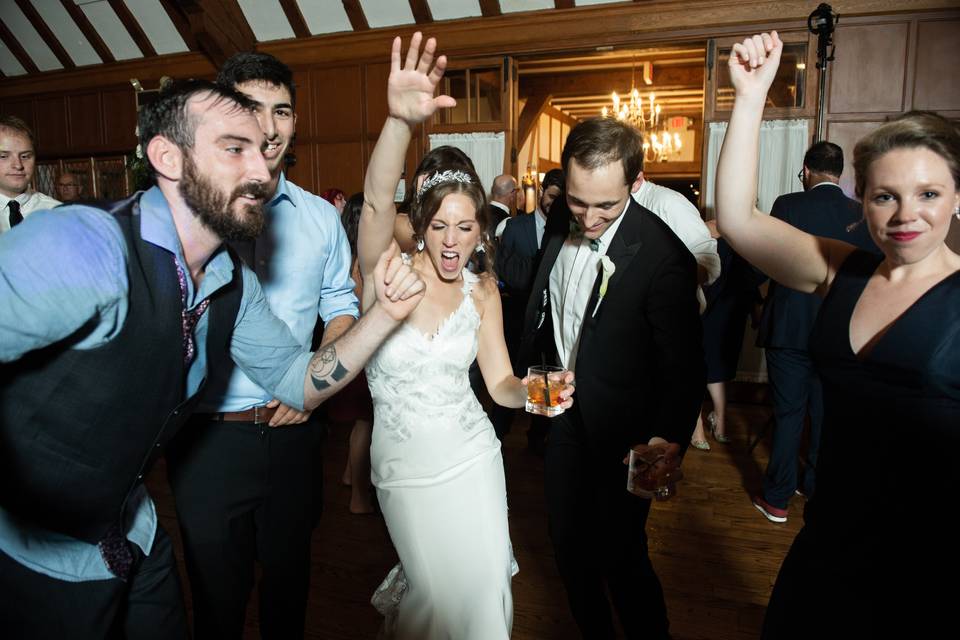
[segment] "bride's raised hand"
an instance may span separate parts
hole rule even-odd
[[[747,37],[742,43],[734,43],[728,62],[731,79],[737,98],[755,98],[764,100],[777,72],[783,47],[783,44],[776,31]]]
[[[449,108],[455,106],[456,102],[452,97],[445,95],[435,96],[437,85],[442,77],[447,64],[446,57],[441,55],[435,59],[436,43],[435,38],[429,38],[423,48],[423,53],[419,50],[423,35],[417,31],[413,36],[402,67],[401,66],[401,37],[394,38],[391,54],[391,70],[388,81],[388,107],[390,116],[403,120],[412,127],[428,118],[440,108]]]

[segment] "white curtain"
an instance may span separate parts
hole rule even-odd
[[[802,169],[803,157],[808,146],[810,121],[805,119],[763,121],[761,126],[758,186],[758,210],[769,212],[776,198],[784,194],[803,190],[796,174]],[[715,217],[715,193],[717,165],[723,140],[727,126],[727,122],[711,122],[708,129],[706,173],[703,177],[704,202],[708,220]]]
[[[505,136],[504,132],[479,132],[477,133],[449,134],[429,134],[430,150],[445,145],[456,147],[463,151],[473,162],[485,192],[489,194],[494,178],[503,173],[504,162]]]

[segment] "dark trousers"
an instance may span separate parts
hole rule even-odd
[[[55,579],[28,569],[0,551],[0,633],[10,640],[80,639],[101,640],[105,638],[123,638],[151,640],[184,639],[188,637],[182,594],[170,539],[159,527],[149,556],[144,556],[137,545],[130,545],[134,555],[134,568],[129,582],[113,579],[82,582],[69,582]]]
[[[627,469],[622,461],[625,451],[596,451],[587,443],[582,422],[575,408],[552,420],[545,456],[545,482],[549,529],[558,568],[566,589],[572,613],[585,640],[613,639],[615,635],[607,589],[627,638],[668,638],[668,623],[662,588],[649,559],[645,529],[650,502],[626,492]]]
[[[821,384],[807,350],[779,348],[767,348],[766,359],[776,424],[773,435],[771,455],[763,481],[763,497],[769,504],[779,508],[786,508],[790,498],[798,487],[798,475],[799,455],[805,416],[809,414],[811,424],[807,459],[809,464],[804,471],[802,490],[808,497],[812,496],[815,486],[815,473],[823,414],[823,401]]]
[[[261,564],[261,579],[258,586],[260,631],[263,638],[302,638],[309,586],[311,535],[320,514],[322,502],[322,458],[320,450],[322,428],[311,421],[298,425],[275,428],[251,423],[210,421],[205,416],[194,416],[167,454],[169,475],[175,498],[193,599],[195,637],[199,640],[206,638],[241,638],[243,630],[246,605],[253,585],[255,560]]]

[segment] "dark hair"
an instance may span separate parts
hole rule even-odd
[[[574,127],[570,132],[565,143],[561,157],[563,169],[568,174],[571,159],[576,160],[577,164],[588,170],[594,170],[616,161],[622,161],[625,184],[631,185],[643,168],[643,142],[641,134],[633,127],[614,118],[604,117],[596,117],[584,121]]]
[[[804,157],[803,163],[806,168],[813,172],[825,174],[832,176],[839,177],[843,170],[844,158],[842,148],[833,143],[826,141],[821,141],[812,145],[807,151]]]
[[[476,208],[476,219],[480,229],[480,241],[485,251],[485,258],[482,262],[484,272],[491,272],[495,262],[493,242],[490,237],[490,222],[485,193],[476,174],[461,165],[455,168],[470,174],[470,182],[461,182],[453,180],[441,183],[426,190],[420,197],[414,199],[409,216],[416,240],[423,239],[430,224],[447,195],[460,193],[468,197]]]
[[[403,202],[397,208],[397,212],[410,213],[416,196],[417,178],[423,175],[431,175],[441,169],[455,169],[460,168],[476,174],[474,166],[470,158],[461,149],[448,145],[444,145],[431,150],[422,158],[409,182]]]
[[[235,89],[203,80],[190,79],[175,81],[164,87],[154,101],[140,108],[138,120],[139,141],[145,157],[147,145],[155,136],[164,136],[182,150],[192,149],[199,117],[189,109],[189,101],[197,96],[214,97],[214,105],[224,102],[229,103],[232,109],[238,111],[244,110],[252,112],[255,107],[255,102]],[[147,157],[151,175],[155,173],[155,169]]]
[[[545,191],[552,186],[558,186],[562,192],[565,188],[565,175],[563,169],[550,169],[545,175],[541,183],[541,189]]]
[[[273,56],[265,53],[253,52],[242,52],[232,56],[226,61],[217,74],[216,82],[233,88],[244,82],[264,82],[274,86],[286,87],[290,94],[291,104],[295,104],[296,94],[292,71],[288,66]]]
[[[0,129],[6,128],[27,137],[35,153],[36,151],[36,140],[33,131],[26,122],[17,116],[9,115],[0,115]]]
[[[855,171],[856,193],[862,199],[865,189],[868,169],[878,158],[890,151],[901,148],[926,148],[941,157],[946,163],[954,181],[955,188],[960,189],[960,127],[955,123],[932,111],[910,111],[883,125],[861,139],[855,146],[853,163]]]
[[[345,230],[346,235],[350,248],[352,257],[356,258],[358,254],[358,247],[357,247],[360,218],[364,201],[363,193],[361,191],[350,196],[347,200],[341,215],[341,222]]]
[[[346,196],[343,191],[337,188],[329,188],[321,193],[320,196],[325,200],[331,204],[335,204],[335,200],[338,195],[344,197]],[[361,198],[361,204],[362,202],[362,196]]]

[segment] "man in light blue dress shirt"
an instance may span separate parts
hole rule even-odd
[[[213,377],[196,414],[168,454],[168,471],[175,496],[193,602],[195,636],[236,639],[242,637],[246,607],[254,579],[254,564],[259,560],[259,625],[263,637],[303,638],[310,573],[310,541],[322,504],[321,427],[304,412],[288,407],[238,369]],[[264,156],[270,173],[269,192],[273,193],[266,211],[266,226],[252,247],[243,247],[273,312],[289,326],[297,342],[309,348],[319,313],[325,324],[322,346],[327,344],[347,330],[359,313],[350,273],[351,252],[336,209],[325,200],[289,182],[283,172],[284,159],[295,132],[295,90],[290,69],[270,54],[240,53],[226,61],[216,81],[235,88],[257,102],[256,115],[267,141]]]
[[[312,355],[271,311],[256,277],[223,249],[223,238],[253,238],[261,227],[270,174],[263,157],[263,135],[252,112],[255,105],[243,95],[202,81],[191,81],[171,88],[140,115],[140,135],[158,186],[104,210],[80,205],[39,212],[0,238],[0,530],[0,619],[9,637],[103,638],[114,634],[159,639],[187,637],[186,624],[171,546],[141,481],[188,414],[214,369],[230,358],[250,378],[295,411],[311,410],[348,382],[385,337],[418,305],[423,285],[396,255],[384,254],[376,271],[377,304],[342,337]]]

